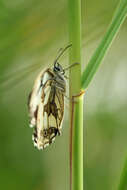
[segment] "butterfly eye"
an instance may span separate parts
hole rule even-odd
[[[54,71],[60,71],[60,65],[57,61],[54,65]]]

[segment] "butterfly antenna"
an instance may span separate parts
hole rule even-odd
[[[58,55],[54,62],[54,63],[58,63],[57,62],[59,59],[63,54],[66,50],[72,46],[72,44],[70,44],[63,49],[61,51]]]
[[[81,63],[76,63],[78,62],[74,63],[64,69],[64,71],[69,69],[74,66],[79,65]]]

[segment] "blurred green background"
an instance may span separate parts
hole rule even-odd
[[[63,126],[63,132],[61,137],[57,137],[55,143],[43,151],[39,151],[34,148],[31,137],[33,131],[29,128],[28,121],[27,98],[32,87],[35,77],[42,68],[52,66],[54,60],[60,48],[68,45],[68,16],[67,1],[63,0],[37,0],[11,0],[0,0],[0,189],[9,190],[51,190],[69,190],[69,135],[68,114],[66,110]],[[90,86],[85,96],[84,109],[84,189],[91,190],[113,190],[117,189],[122,168],[127,155],[127,90],[126,86],[127,80],[127,21],[125,21],[120,31],[95,77]],[[82,0],[82,36],[83,40],[82,59],[83,69],[102,38],[110,22],[118,2],[118,0]],[[61,60],[61,64],[64,66],[68,64],[67,53]],[[68,100],[65,109],[68,110]]]

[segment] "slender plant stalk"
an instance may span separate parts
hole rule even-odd
[[[118,6],[113,18],[109,27],[105,35],[100,44],[91,58],[83,73],[82,78],[82,88],[86,89],[90,83],[94,76],[101,62],[110,46],[114,38],[118,32],[120,28],[121,25],[125,19],[127,15],[127,0],[121,0]]]
[[[121,175],[120,182],[118,189],[119,190],[126,190],[127,188],[127,159],[126,159],[123,170]]]
[[[69,74],[70,80],[70,98],[74,97],[72,102],[71,100],[70,107],[70,112],[71,117],[70,126],[70,190],[83,190],[83,97],[78,95],[79,94],[80,94],[81,88],[81,1],[79,0],[68,0],[69,2],[69,34],[70,44],[72,44],[72,48],[70,48],[69,63],[71,64],[75,63],[79,63],[79,65],[74,65],[76,66],[71,69],[70,70],[70,76]],[[75,98],[74,95],[77,95]]]

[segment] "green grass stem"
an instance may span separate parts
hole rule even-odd
[[[73,190],[83,190],[83,98],[82,96],[78,96],[74,98],[75,103],[70,103],[71,120],[70,125],[70,189]],[[70,69],[70,76],[69,74],[70,80],[70,97],[72,98],[73,95],[76,95],[80,93],[81,87],[81,1],[79,0],[68,0],[69,10],[69,43],[72,44],[72,48],[70,48],[70,50],[69,61],[70,65],[74,63],[80,63],[79,65],[75,65],[74,67]]]

